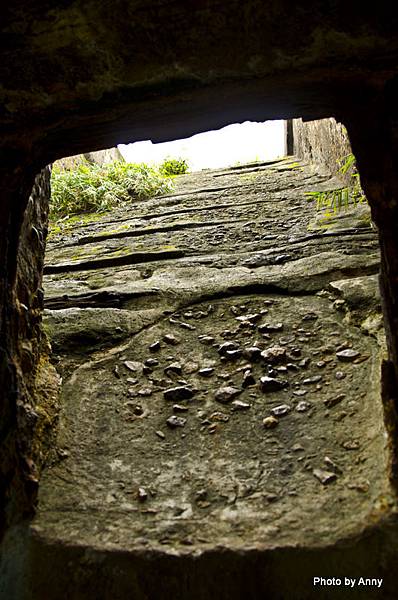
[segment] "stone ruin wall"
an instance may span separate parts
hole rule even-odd
[[[325,170],[326,173],[332,176],[337,175],[341,178],[348,184],[352,184],[350,174],[343,176],[338,173],[339,167],[339,160],[352,152],[350,143],[346,129],[342,124],[338,122],[333,118],[310,121],[304,121],[301,119],[295,119],[292,121],[293,145],[293,154],[300,158],[313,163]]]
[[[92,164],[104,165],[116,161],[120,161],[124,162],[124,158],[117,147],[115,147],[94,152],[90,152],[78,155],[70,156],[61,159],[53,163],[57,166],[66,170],[74,168],[83,162],[87,161]]]

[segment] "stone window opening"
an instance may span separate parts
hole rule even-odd
[[[35,570],[50,552],[55,565],[64,561],[64,547],[73,548],[71,566],[82,559],[79,548],[97,548],[84,577],[97,577],[103,549],[163,553],[177,546],[205,553],[216,540],[235,552],[247,542],[265,549],[277,539],[280,546],[296,543],[298,534],[314,544],[321,530],[330,545],[383,512],[393,496],[390,474],[391,453],[386,444],[385,420],[391,424],[391,406],[386,401],[386,352],[377,277],[379,266],[376,232],[360,223],[363,214],[337,215],[325,234],[304,192],[328,188],[334,177],[324,168],[325,130],[336,127],[332,122],[295,123],[295,156],[232,169],[182,176],[173,195],[149,202],[95,224],[85,223],[48,243],[44,271],[44,328],[53,343],[52,365],[37,380],[39,393],[45,392],[38,412],[49,451],[40,486],[38,511],[27,533]],[[59,418],[58,409],[56,371],[63,376]],[[181,226],[180,215],[193,217],[201,216],[192,227]],[[32,348],[25,345],[22,368],[28,372]],[[53,424],[57,429],[57,439],[47,435]],[[39,226],[31,232],[41,244]],[[32,485],[38,480],[32,464]],[[316,137],[322,150],[316,157]],[[122,231],[140,234],[120,236]]]

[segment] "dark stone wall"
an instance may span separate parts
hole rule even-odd
[[[298,157],[314,163],[318,165],[331,175],[337,175],[340,167],[339,161],[344,157],[351,153],[352,151],[346,127],[332,118],[304,122],[301,118],[292,120],[293,138],[293,153]],[[350,175],[346,179],[349,184]]]
[[[359,104],[351,113],[348,111],[346,123],[361,179],[361,183],[371,208],[372,218],[378,229],[381,254],[380,287],[389,355],[395,370],[395,381],[398,382],[398,78],[396,77],[386,83],[384,93],[377,104]],[[397,385],[394,398],[398,398]]]
[[[47,184],[42,179],[40,200],[27,204],[36,175],[45,165],[63,157],[111,147],[118,143],[148,139],[156,141],[178,138],[238,121],[294,118],[319,119],[333,116],[347,127],[365,191],[379,230],[382,255],[382,285],[390,356],[398,371],[398,121],[397,109],[398,11],[390,0],[371,5],[319,0],[293,4],[287,0],[222,2],[218,0],[177,2],[130,0],[99,2],[95,0],[73,0],[60,2],[17,0],[4,6],[0,27],[0,181],[0,528],[33,508],[41,457],[38,440],[53,420],[56,378],[46,366],[46,351],[40,328],[41,274],[44,249]],[[41,388],[51,391],[35,395],[39,380],[44,383],[48,372],[48,382]],[[37,397],[43,397],[48,408],[38,409]]]
[[[2,308],[0,388],[1,392],[0,419],[0,532],[15,519],[30,513],[35,502],[39,475],[51,434],[53,422],[56,416],[58,379],[55,370],[48,362],[49,345],[41,327],[41,315],[43,307],[42,273],[47,232],[48,206],[50,195],[50,170],[48,166],[36,177],[19,230],[19,236],[9,235],[7,239],[7,254],[3,256],[3,296],[7,299]]]

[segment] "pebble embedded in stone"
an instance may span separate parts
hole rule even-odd
[[[188,323],[186,323],[181,321],[178,323],[180,327],[191,331],[196,330],[196,327]]]
[[[286,349],[279,346],[273,346],[261,352],[261,358],[265,361],[271,364],[277,364],[281,362],[285,362],[286,358]]]
[[[218,353],[222,356],[225,356],[227,352],[232,352],[230,351],[238,350],[239,348],[237,344],[233,342],[224,342],[224,343],[220,345],[218,349]]]
[[[337,422],[339,422],[346,418],[348,413],[344,410],[342,411],[336,415],[335,420]],[[329,411],[324,411],[327,412]]]
[[[342,444],[342,447],[347,450],[358,450],[360,446],[359,442],[356,440],[348,440]]]
[[[176,318],[170,317],[169,319],[169,323],[172,324],[177,324],[178,326],[179,322]],[[177,315],[178,314],[174,315],[177,316]]]
[[[324,485],[326,485],[336,480],[337,476],[334,472],[328,471],[321,469],[313,469],[312,474]]]
[[[351,349],[352,347],[352,343],[348,341],[344,341],[346,342],[336,344],[336,353],[347,349]]]
[[[176,412],[186,412],[188,411],[188,407],[182,405],[176,404],[174,404],[173,407],[173,411]]]
[[[228,422],[229,420],[229,416],[226,414],[221,412],[215,411],[217,412],[212,413],[209,418],[210,421],[223,422]]]
[[[171,415],[166,421],[167,425],[171,428],[173,429],[175,428],[184,427],[186,423],[186,418],[175,416],[177,415]]]
[[[215,338],[211,336],[201,336],[197,339],[203,344],[210,345],[214,343],[215,342]]]
[[[277,494],[273,493],[267,493],[265,497],[267,501],[271,503],[276,502],[279,498],[279,496]]]
[[[182,367],[181,363],[177,362],[175,362],[170,364],[164,368],[164,372],[167,374],[169,372],[176,373],[174,374],[181,375],[182,373]]]
[[[136,373],[144,371],[143,370],[143,365],[141,362],[135,361],[126,361],[122,364],[129,370]]]
[[[263,419],[263,426],[267,429],[272,429],[276,427],[278,425],[279,421],[275,416],[268,416]]]
[[[342,362],[351,362],[353,361],[360,356],[360,352],[354,350],[350,348],[349,348],[336,352],[336,357]]]
[[[273,416],[278,417],[284,416],[291,412],[291,408],[290,406],[286,404],[282,404],[271,409],[271,412]]]
[[[165,334],[163,337],[163,339],[167,344],[172,345],[174,346],[179,344],[180,342],[180,341],[177,337],[172,334]]]
[[[198,375],[202,377],[207,378],[211,377],[214,373],[214,368],[210,367],[206,367],[208,368],[203,368],[198,371]]]
[[[236,360],[242,356],[242,351],[239,349],[235,349],[237,350],[227,350],[225,353],[225,357],[229,359],[230,360]]]
[[[294,452],[304,451],[304,447],[299,443],[297,443],[292,446],[291,450]]]
[[[261,357],[261,350],[260,348],[256,346],[252,346],[252,347],[245,348],[243,351],[243,356],[253,362],[257,360]]]
[[[252,406],[248,403],[246,403],[239,400],[233,400],[232,404],[234,412],[235,411],[243,411],[248,409]]]
[[[299,401],[295,409],[298,412],[306,412],[311,408],[311,404],[307,401]]]
[[[146,501],[148,497],[148,493],[147,492],[143,487],[139,487],[137,493],[137,497],[140,502],[142,502]]]
[[[345,378],[346,377],[346,373],[342,371],[337,371],[336,370],[335,375],[336,380],[341,380]]]
[[[260,378],[260,384],[262,392],[266,393],[279,391],[289,386],[288,381],[284,380],[280,380],[273,377],[265,376]]]
[[[326,455],[324,458],[324,462],[327,467],[328,467],[333,471],[338,474],[342,474],[343,472],[341,468],[333,461],[328,457]]]
[[[227,386],[218,389],[215,394],[215,399],[216,401],[224,404],[229,402],[231,401],[237,396],[241,393],[241,390],[237,388],[231,386]]]
[[[307,357],[298,362],[299,367],[303,368],[307,368],[308,367],[310,363],[310,359]]]
[[[230,330],[224,330],[220,333],[221,337],[228,338],[233,336],[234,334],[234,332]]]
[[[261,333],[270,333],[279,332],[283,330],[283,323],[277,322],[279,323],[266,323],[258,327],[258,331]]]
[[[152,368],[159,365],[159,361],[157,359],[151,358],[149,358],[144,361],[144,365]]]
[[[313,312],[310,312],[306,314],[302,317],[303,322],[304,321],[314,321],[318,319],[318,315],[317,314]]]
[[[249,370],[248,370],[244,372],[242,386],[244,388],[251,387],[249,386],[255,385],[256,381],[251,371]]]
[[[152,395],[153,391],[153,389],[148,387],[146,387],[139,390],[137,391],[138,395],[143,396],[148,396]]]
[[[157,340],[149,346],[149,350],[152,352],[157,352],[161,349],[161,345],[159,340]]]
[[[286,366],[288,370],[292,370],[297,371],[299,370],[299,366],[293,363],[287,363]]]
[[[304,389],[298,389],[293,391],[293,395],[300,397],[305,396],[308,392],[308,390]]]
[[[255,323],[261,320],[262,316],[262,315],[258,313],[253,313],[255,314],[249,314],[236,317],[236,320],[242,322],[248,321],[252,323]]]
[[[277,255],[273,260],[274,263],[277,264],[281,264],[287,261],[291,258],[291,255],[285,254],[280,254],[282,255]]]
[[[59,448],[57,451],[57,456],[58,454],[59,458],[63,460],[69,457],[70,454],[68,450],[63,448]]]
[[[297,347],[292,347],[294,348],[290,348],[290,353],[292,356],[297,358],[297,357],[301,356],[301,349]],[[305,360],[309,360],[307,359],[302,359]],[[300,366],[302,366],[301,364]]]
[[[198,490],[195,495],[195,500],[197,501],[201,501],[206,500],[207,496],[208,493],[206,489],[200,489],[202,490]]]
[[[178,401],[191,399],[195,393],[193,389],[186,386],[177,386],[179,387],[170,388],[164,391],[163,394],[165,400],[178,402]]]
[[[319,382],[322,380],[322,376],[321,375],[317,375],[312,377],[304,379],[302,382],[305,385],[311,385]]]
[[[162,431],[158,430],[154,432],[160,439],[164,440],[166,436],[165,435]]]

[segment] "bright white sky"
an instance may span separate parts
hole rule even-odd
[[[165,157],[184,158],[188,160],[190,170],[194,171],[206,168],[216,168],[230,166],[240,163],[245,163],[257,160],[270,160],[283,156],[284,152],[284,121],[268,121],[263,123],[249,122],[232,124],[218,130],[197,134],[189,138],[167,142],[154,144],[150,141],[142,141],[126,145],[122,144],[117,147],[127,162],[142,162],[153,164],[161,162]]]

